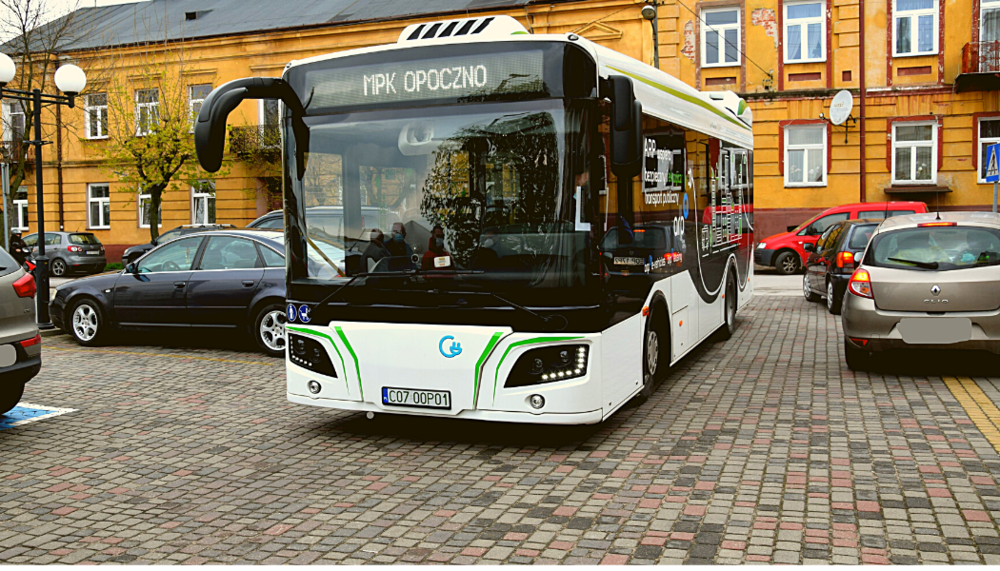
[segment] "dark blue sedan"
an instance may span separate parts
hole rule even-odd
[[[80,345],[99,345],[113,330],[168,330],[200,328],[224,329],[249,332],[264,352],[283,357],[285,350],[285,268],[283,232],[270,230],[233,230],[205,232],[189,235],[159,246],[118,272],[101,274],[69,282],[58,287],[50,304],[51,319],[56,326],[68,332]]]

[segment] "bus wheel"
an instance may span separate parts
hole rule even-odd
[[[648,398],[653,394],[657,382],[663,378],[669,365],[670,344],[669,335],[665,315],[661,315],[662,311],[654,308],[647,319],[646,333],[644,338],[643,367],[643,385],[639,395],[644,399]]]
[[[730,339],[735,331],[736,325],[737,301],[737,293],[735,283],[731,276],[727,280],[724,304],[724,322],[717,335],[718,340],[722,341]]]

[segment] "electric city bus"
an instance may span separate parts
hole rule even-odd
[[[661,71],[573,34],[533,36],[511,17],[474,17],[410,25],[395,44],[340,52],[289,63],[280,78],[249,78],[220,85],[204,102],[194,132],[201,166],[214,173],[222,162],[227,116],[245,99],[280,100],[287,281],[287,398],[294,403],[352,411],[553,424],[600,423],[635,396],[647,396],[672,365],[709,337],[729,338],[738,312],[752,296],[753,115],[744,101],[731,92],[702,93]]]

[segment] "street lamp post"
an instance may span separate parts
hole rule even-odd
[[[78,66],[70,64],[59,67],[54,74],[54,81],[57,88],[66,95],[43,94],[39,88],[26,91],[5,88],[7,84],[15,78],[16,66],[12,59],[5,54],[0,53],[0,100],[4,98],[31,102],[34,131],[34,139],[25,143],[35,146],[35,171],[38,248],[38,254],[36,258],[36,278],[37,284],[36,305],[37,321],[40,329],[53,329],[48,310],[49,290],[48,258],[45,251],[44,198],[43,187],[42,146],[48,142],[42,141],[41,122],[41,106],[46,105],[64,105],[74,108],[76,96],[86,87],[86,75]]]

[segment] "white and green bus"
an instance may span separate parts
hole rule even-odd
[[[245,99],[280,100],[287,277],[287,398],[294,403],[352,411],[553,424],[600,423],[633,397],[648,395],[673,364],[710,336],[729,338],[737,313],[752,297],[753,213],[752,115],[745,102],[730,92],[701,93],[663,72],[573,34],[532,36],[515,19],[498,15],[409,25],[395,44],[341,52],[289,63],[281,78],[252,78],[225,83],[205,100],[194,130],[199,160],[205,169],[215,172],[222,162],[227,116]],[[320,213],[336,211],[339,223],[330,225]]]

